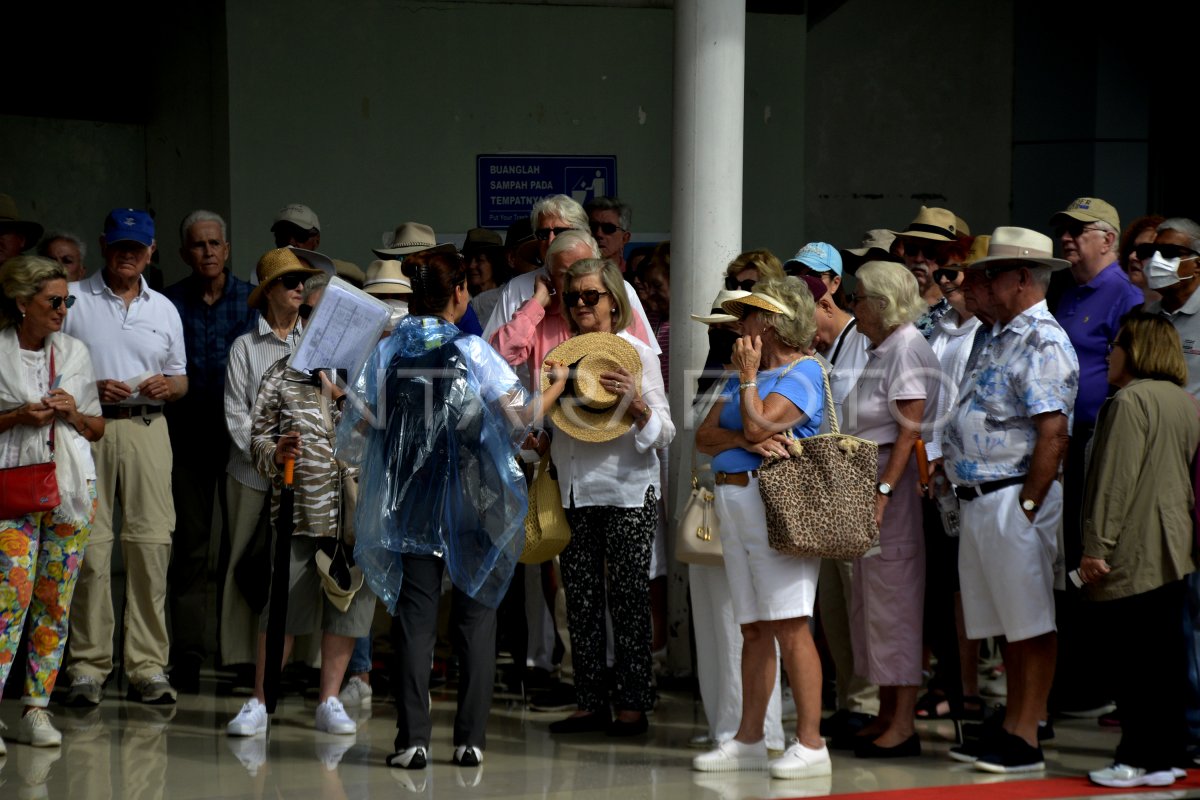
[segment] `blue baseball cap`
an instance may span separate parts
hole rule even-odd
[[[155,240],[155,227],[154,220],[147,211],[129,208],[119,208],[111,210],[104,223],[104,241],[108,245],[123,241],[133,241],[146,246],[152,245]]]
[[[817,272],[827,272],[832,271],[836,276],[841,277],[843,272],[842,258],[837,249],[829,243],[823,242],[812,242],[805,245],[790,259],[784,263],[784,269],[790,273],[789,266],[792,270],[797,269],[791,265],[803,265]]]

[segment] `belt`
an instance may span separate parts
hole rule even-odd
[[[128,419],[138,417],[149,417],[163,413],[163,405],[102,405],[102,417],[109,419]]]
[[[715,474],[715,485],[723,485],[748,486],[750,479],[758,477],[758,470],[751,470],[753,471],[731,473],[720,471]]]
[[[984,483],[977,486],[954,486],[955,495],[960,499],[969,501],[1012,485],[1023,484],[1027,477],[1022,475]]]

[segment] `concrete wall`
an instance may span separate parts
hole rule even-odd
[[[904,227],[922,204],[947,207],[965,219],[974,234],[1008,223],[1011,174],[1013,24],[1011,4],[979,1],[929,0],[918,4],[873,0],[848,0],[809,31],[807,51],[807,179],[805,184],[807,236],[844,246],[858,243],[865,229]]]
[[[269,228],[276,209],[289,202],[307,203],[322,221],[322,250],[365,265],[383,233],[409,218],[427,222],[440,233],[460,232],[476,224],[475,156],[481,153],[616,154],[619,194],[634,206],[634,232],[670,230],[672,15],[665,9],[357,1],[337,4],[277,1],[230,5],[228,11],[229,133],[232,221],[240,246],[239,272],[247,272],[253,256],[272,246]],[[789,247],[802,217],[798,188],[803,182],[803,17],[756,16],[751,17],[747,83],[747,241]],[[306,20],[304,25],[285,25],[281,34],[281,20]]]

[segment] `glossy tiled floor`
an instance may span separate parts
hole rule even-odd
[[[922,725],[924,756],[902,761],[872,762],[835,752],[833,779],[773,782],[765,773],[707,775],[691,771],[688,739],[703,730],[699,707],[689,696],[665,693],[653,719],[650,736],[617,742],[599,735],[550,737],[546,723],[563,715],[529,713],[516,697],[497,697],[489,725],[489,740],[482,768],[464,769],[450,765],[453,697],[435,693],[435,726],[431,768],[419,773],[387,768],[383,761],[392,748],[395,721],[390,705],[382,700],[361,715],[359,732],[354,738],[317,733],[313,730],[314,701],[289,696],[281,705],[267,738],[230,739],[223,728],[245,698],[215,696],[213,680],[205,680],[202,695],[182,695],[177,707],[150,707],[121,700],[114,690],[100,707],[85,713],[55,707],[55,723],[65,734],[62,748],[35,749],[10,740],[20,705],[8,700],[0,708],[0,719],[9,727],[7,758],[0,758],[0,799],[61,798],[72,800],[199,800],[203,798],[453,798],[697,798],[799,797],[960,785],[963,791],[948,790],[949,796],[971,797],[983,785],[1012,779],[984,775],[945,757],[954,730],[948,722]],[[997,797],[1089,797],[1084,772],[1106,764],[1118,735],[1082,720],[1057,723],[1058,739],[1047,747],[1048,776],[1074,779],[1055,782],[1053,795],[1037,794],[1025,777]],[[1200,797],[1199,770],[1183,783],[1139,797]]]

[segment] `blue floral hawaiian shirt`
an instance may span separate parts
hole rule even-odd
[[[1071,418],[1079,383],[1079,362],[1067,334],[1050,313],[1044,300],[1025,310],[1001,328],[998,322],[973,371],[964,379],[958,403],[950,413],[943,442],[946,471],[956,485],[975,485],[1026,474],[1036,442],[1035,415],[1059,410]]]

